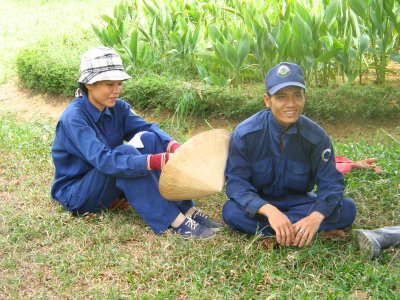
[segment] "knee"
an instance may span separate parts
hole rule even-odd
[[[166,150],[164,149],[163,148],[162,143],[158,136],[152,132],[145,131],[140,137],[141,141],[142,142],[144,147],[142,149],[138,149],[143,153],[150,153],[148,154],[164,152]]]
[[[237,204],[233,201],[231,200],[227,200],[222,209],[222,216],[226,224],[230,227],[234,229],[236,228],[235,224],[237,220],[241,219],[241,216],[239,219],[238,214],[242,214],[241,210]]]
[[[354,222],[357,213],[357,209],[354,201],[352,200],[354,199],[347,198],[343,198],[342,201],[343,208],[342,211],[346,216],[348,221],[352,223]]]

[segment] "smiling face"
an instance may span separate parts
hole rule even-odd
[[[297,121],[303,111],[305,103],[305,98],[304,89],[296,86],[288,86],[281,89],[271,96],[264,94],[264,101],[267,107],[271,109],[273,115],[279,124],[280,124],[286,128]]]
[[[89,100],[99,111],[103,111],[105,107],[114,107],[116,100],[119,96],[121,92],[122,88],[122,81],[118,80],[118,81],[105,80],[107,81],[99,81],[92,84],[86,84],[88,91],[88,96]]]

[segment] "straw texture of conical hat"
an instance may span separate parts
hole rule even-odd
[[[199,133],[188,140],[172,155],[161,173],[159,184],[161,196],[169,200],[186,200],[210,195],[222,191],[225,181],[224,171],[228,154],[229,141],[231,136],[230,132],[224,129],[214,129]]]

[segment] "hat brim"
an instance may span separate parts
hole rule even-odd
[[[193,199],[211,195],[222,191],[225,183],[225,177],[224,172],[228,154],[229,142],[231,136],[230,132],[224,129],[214,129],[199,133],[188,140],[171,156],[161,173],[159,184],[160,192],[163,197],[167,199],[176,201]]]
[[[113,81],[123,81],[127,80],[131,78],[126,72],[119,70],[112,70],[108,71],[102,72],[96,75],[89,80],[84,80],[86,79],[88,75],[86,74],[81,75],[81,76],[78,81],[79,82],[81,83],[92,84],[99,81],[104,81],[108,80]]]
[[[296,86],[300,87],[304,89],[306,88],[304,84],[300,82],[293,81],[289,81],[276,85],[267,92],[271,95],[275,94],[279,90],[288,86]]]

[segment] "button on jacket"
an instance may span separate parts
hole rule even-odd
[[[325,217],[329,216],[342,199],[344,188],[344,180],[342,174],[335,168],[334,152],[330,138],[321,127],[307,117],[302,116],[286,130],[276,120],[270,110],[262,110],[239,124],[232,135],[226,169],[227,184],[226,191],[228,198],[236,202],[245,209],[248,215],[254,216],[260,207],[268,203],[269,199],[285,201],[290,200],[291,196],[306,195],[317,187],[317,199],[310,212],[317,211],[322,213]]]
[[[129,141],[136,133],[143,131],[153,132],[160,138],[164,150],[172,138],[154,124],[149,123],[132,112],[130,105],[121,99],[117,99],[115,106],[111,108],[106,107],[102,113],[91,104],[85,95],[75,99],[64,111],[57,125],[55,138],[52,149],[52,154],[55,167],[54,181],[51,190],[51,194],[54,199],[59,199],[60,193],[81,178],[91,170],[95,168],[104,173],[118,178],[129,178],[141,176],[148,174],[146,166],[146,155],[127,155],[115,148],[125,141]]]

